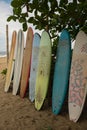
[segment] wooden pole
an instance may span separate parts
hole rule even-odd
[[[8,30],[8,25],[6,25],[6,43],[7,55],[7,64],[8,66],[9,56],[9,43]]]

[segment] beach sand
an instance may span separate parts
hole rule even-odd
[[[80,117],[79,121],[76,123],[71,122],[69,119],[68,110],[67,98],[66,96],[66,100],[63,106],[60,114],[56,116],[52,113],[52,109],[51,105],[48,105],[48,101],[46,99],[44,106],[42,110],[40,111],[35,110],[34,103],[31,103],[28,98],[28,93],[24,99],[20,98],[19,93],[17,96],[13,96],[11,91],[7,93],[4,92],[5,76],[4,76],[0,73],[0,130],[87,130],[87,99],[83,110],[83,112]],[[0,58],[0,72],[6,68],[6,57],[2,58]]]

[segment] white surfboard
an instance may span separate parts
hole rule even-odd
[[[15,61],[15,65],[14,72],[13,85],[13,95],[16,95],[19,87],[21,75],[22,65],[23,57],[24,43],[24,35],[22,30],[19,30],[17,40],[16,54]]]
[[[76,40],[73,52],[72,59],[71,69],[70,76],[69,91],[69,95],[68,99],[69,98],[68,102],[69,108],[69,116],[70,120],[75,121],[73,122],[77,122],[77,121],[79,118],[81,114],[84,104],[86,96],[87,90],[87,35],[82,31],[80,31],[77,36],[76,39]]]
[[[29,98],[31,101],[32,103],[34,101],[35,97],[35,91],[36,77],[37,70],[38,60],[39,51],[40,41],[40,37],[38,33],[36,33],[34,34],[33,43],[32,52],[31,65],[30,75],[29,84]]]

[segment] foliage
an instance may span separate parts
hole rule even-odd
[[[11,5],[13,8],[13,15],[12,15],[7,19],[8,21],[12,20],[16,21],[17,20],[22,24],[24,32],[25,31],[27,30],[27,25],[28,23],[32,23],[35,27],[35,28],[40,30],[45,29],[50,32],[49,33],[51,38],[56,38],[59,31],[60,33],[62,29],[67,28],[67,29],[70,33],[73,40],[74,39],[77,33],[80,29],[83,29],[87,34],[87,0],[78,0],[80,2],[77,2],[77,0],[72,0],[74,1],[72,3],[68,3],[68,0],[60,0],[60,3],[58,4],[57,0],[12,0]],[[31,13],[33,13],[33,16],[31,16]],[[26,9],[24,12],[23,10],[26,8]]]
[[[7,68],[5,69],[1,72],[2,75],[6,75],[7,71]]]

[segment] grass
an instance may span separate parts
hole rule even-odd
[[[54,129],[50,126],[46,127],[45,127],[40,130],[52,130]]]
[[[2,75],[6,75],[7,71],[7,68],[5,68],[1,73]]]

